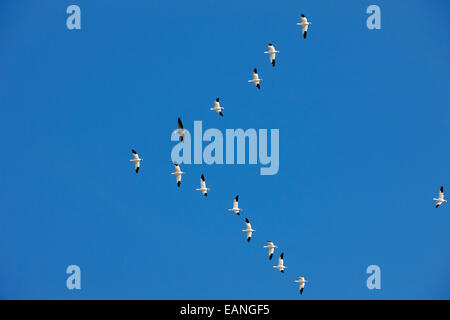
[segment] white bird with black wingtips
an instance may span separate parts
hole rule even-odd
[[[275,67],[275,61],[276,53],[279,53],[279,51],[275,50],[275,48],[270,42],[268,45],[269,51],[263,52],[266,54],[270,54],[270,60],[273,67]]]
[[[175,172],[171,173],[172,175],[176,175],[176,178],[177,186],[180,187],[181,181],[181,176],[186,172],[182,172],[178,163],[176,162],[174,162]]]
[[[297,23],[297,25],[302,26],[302,30],[303,38],[306,38],[307,34],[308,26],[312,24],[313,23],[309,22],[308,21],[304,14],[301,14],[301,23]]]
[[[233,201],[233,207],[232,209],[228,209],[228,211],[231,211],[237,214],[238,215],[240,215],[240,212],[243,211],[243,210],[238,207],[238,205],[239,195],[237,195]]]
[[[244,230],[242,230],[242,232],[246,232],[247,237],[247,241],[250,242],[252,235],[252,233],[256,231],[257,230],[253,230],[250,223],[248,219],[247,218],[245,219],[246,229]]]
[[[180,118],[178,118],[178,131],[181,143],[182,142],[184,142],[184,138],[185,130],[183,126],[182,122]]]
[[[215,111],[221,116],[223,116],[222,110],[224,109],[224,108],[220,106],[219,98],[216,98],[215,102],[214,100],[214,107],[212,108],[210,108],[210,110]]]
[[[253,78],[252,80],[248,80],[248,82],[250,82],[254,83],[257,88],[260,89],[260,85],[259,83],[263,80],[259,78],[258,73],[256,68],[254,68],[253,74]]]
[[[275,266],[272,267],[277,269],[282,273],[284,273],[284,269],[288,268],[285,266],[284,265],[284,253],[281,253],[281,254],[278,260],[278,264],[279,265]]]
[[[295,282],[299,283],[300,294],[302,294],[304,288],[307,281],[304,277],[300,276],[299,279],[294,281]]]
[[[133,148],[132,152],[134,159],[131,159],[130,161],[135,163],[135,172],[138,173],[140,167],[140,163],[143,159],[142,160],[134,149]]]
[[[269,260],[271,260],[273,255],[274,251],[275,248],[279,248],[271,241],[267,241],[267,245],[265,246],[264,247],[264,248],[268,248],[269,250]]]
[[[206,187],[206,183],[205,178],[203,173],[201,176],[201,188],[195,190],[197,191],[201,191],[204,196],[207,196],[207,191],[208,191],[211,189]]]
[[[436,203],[435,207],[438,208],[443,202],[447,202],[448,201],[444,199],[444,193],[443,186],[441,186],[439,193],[439,197],[437,198],[433,198],[434,201],[436,201]]]

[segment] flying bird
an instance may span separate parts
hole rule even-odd
[[[243,211],[243,210],[238,207],[238,203],[239,195],[237,195],[234,200],[233,203],[233,207],[232,209],[228,209],[228,211],[232,211],[238,215],[240,215],[240,212]]]
[[[279,53],[279,51],[275,50],[275,48],[270,42],[268,45],[269,51],[265,51],[264,53],[266,54],[270,54],[270,60],[273,67],[275,67],[275,59],[276,53]]]
[[[304,277],[300,276],[299,279],[294,281],[295,282],[299,283],[300,294],[302,294],[303,290],[305,286],[305,284],[307,281]]]
[[[176,179],[177,185],[179,188],[181,183],[181,178],[182,174],[186,173],[184,172],[182,172],[178,163],[175,162],[174,164],[175,168],[175,172],[171,173],[172,175],[176,175]]]
[[[136,151],[133,148],[132,152],[134,159],[131,159],[130,161],[135,163],[135,172],[138,173],[140,166],[140,162],[144,159],[139,158],[139,157]]]
[[[441,186],[439,193],[439,197],[437,199],[435,198],[432,199],[436,201],[436,203],[435,207],[438,208],[443,202],[447,202],[448,201],[444,199],[444,195],[443,186]]]
[[[178,118],[178,132],[180,137],[180,141],[183,142],[184,140],[184,138],[185,130],[184,130],[182,122],[180,118]]]
[[[202,173],[201,178],[201,188],[195,190],[197,191],[201,191],[204,196],[207,196],[207,191],[211,189],[210,188],[206,188],[206,183],[204,175]]]
[[[275,247],[276,248],[278,248],[273,242],[269,241],[267,241],[268,246],[264,246],[264,248],[268,248],[269,250],[269,260],[271,260],[274,252]]]
[[[275,266],[272,267],[277,269],[282,273],[284,273],[284,269],[288,268],[283,264],[284,262],[283,258],[284,254],[285,253],[281,253],[281,254],[278,260],[278,264],[279,265]]]
[[[259,84],[262,80],[263,79],[259,79],[256,67],[253,72],[253,78],[252,80],[248,80],[248,82],[253,82],[256,86],[259,90],[260,88],[260,84]]]
[[[214,108],[210,108],[210,110],[215,111],[221,116],[223,116],[222,110],[224,109],[224,108],[220,106],[219,98],[215,98],[217,99],[214,102]]]
[[[250,223],[248,219],[247,218],[245,219],[246,229],[244,230],[242,230],[242,232],[246,232],[247,236],[247,241],[250,242],[252,235],[252,233],[256,231],[257,230],[253,230]]]
[[[297,23],[296,25],[302,26],[302,33],[304,38],[306,39],[307,34],[308,26],[312,24],[313,23],[309,22],[308,21],[304,14],[301,14],[301,23]]]

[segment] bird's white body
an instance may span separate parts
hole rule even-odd
[[[300,294],[302,294],[304,288],[307,281],[304,277],[300,276],[299,279],[294,281],[295,282],[299,283]]]
[[[246,232],[247,239],[248,243],[251,239],[252,235],[252,233],[256,231],[257,230],[253,230],[250,223],[248,219],[246,218],[245,223],[246,225],[246,229],[244,230],[242,230],[242,232]]]
[[[279,51],[275,50],[275,47],[271,44],[268,45],[269,51],[268,51],[263,52],[266,54],[270,54],[270,61],[273,67],[274,65],[275,67],[275,61],[276,53],[279,53]]]
[[[437,208],[443,203],[448,201],[444,199],[444,195],[443,186],[441,186],[438,198],[433,198],[434,201],[436,201],[435,207]]]
[[[239,215],[241,211],[244,211],[238,207],[238,202],[239,196],[236,196],[234,200],[233,201],[233,207],[232,209],[228,209],[228,211],[231,211],[238,215]]]
[[[144,160],[143,159],[139,157],[139,156],[134,149],[133,151],[132,149],[132,153],[134,158],[130,160],[130,162],[134,162],[135,164],[135,172],[138,173],[140,166],[140,162]]]
[[[269,258],[271,261],[274,251],[275,248],[278,248],[273,242],[269,241],[267,241],[267,245],[265,246],[264,247],[264,248],[268,248],[269,250]]]
[[[278,260],[278,264],[277,266],[273,266],[273,268],[275,268],[279,270],[280,272],[284,273],[284,269],[287,269],[286,265],[285,267],[284,264],[283,254],[282,252]]]
[[[181,178],[182,174],[186,173],[184,172],[182,172],[179,165],[180,164],[174,163],[175,168],[175,172],[171,173],[172,175],[176,175],[176,180],[178,188],[179,187],[181,183]]]
[[[212,108],[210,108],[210,110],[215,111],[220,115],[223,116],[222,111],[225,108],[220,106],[219,98],[217,98],[214,102],[214,107]]]

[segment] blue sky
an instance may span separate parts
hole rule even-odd
[[[447,203],[435,210],[433,200],[441,185],[450,190],[449,118],[450,40],[449,1],[285,1],[274,4],[270,1],[156,1],[142,0],[6,1],[0,4],[0,150],[0,299],[450,299],[450,208]],[[185,165],[181,189],[176,188],[170,154],[175,143],[169,140],[179,116],[187,129],[192,129],[194,120],[203,120],[203,129],[280,129],[280,170],[276,176],[260,176],[259,165]],[[227,212],[236,193],[256,232],[250,244],[245,241],[243,219]],[[266,240],[273,240],[285,254],[286,274],[275,271],[264,247]],[[72,264],[81,266],[82,290],[69,291],[66,287],[66,267]],[[66,29],[66,7],[73,3],[81,7],[82,30]],[[382,290],[367,290],[365,269],[372,264],[380,265]],[[382,30],[368,30],[366,8],[372,4],[380,5]],[[313,22],[305,41],[295,24],[302,12]],[[275,69],[263,53],[271,41],[280,52]],[[135,148],[144,159],[138,176],[133,172],[130,149]],[[247,82],[255,66],[264,80],[261,92]],[[206,199],[195,191],[204,172],[211,191]],[[223,119],[208,109],[217,96],[225,108]],[[310,281],[301,298],[294,280],[301,274]]]

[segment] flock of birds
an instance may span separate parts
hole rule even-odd
[[[279,51],[275,49],[274,44],[268,43],[268,50],[263,53],[269,54],[270,62],[274,68],[276,55]],[[296,24],[302,27],[302,36],[306,39],[308,27],[311,24],[302,13],[300,23]],[[252,235],[256,230],[253,229],[249,220],[245,217],[245,224],[246,228],[241,231],[246,233],[247,242],[250,242]],[[185,172],[181,171],[180,165],[176,162],[174,164],[175,172],[170,173],[176,176],[176,183],[179,188],[181,184],[181,177]],[[199,191],[205,196],[207,196],[210,189],[206,185],[206,180],[204,174],[202,174],[200,180],[200,188],[194,190]],[[243,209],[239,208],[239,194],[233,199],[233,208],[227,210],[239,216]],[[138,173],[140,166],[140,162],[144,160],[140,157],[134,149],[132,150],[133,158],[129,161],[134,162],[135,168],[135,172]],[[263,79],[259,78],[258,72],[256,68],[253,69],[253,78],[247,82],[252,83],[259,89],[261,89],[260,83]],[[443,203],[448,201],[444,199],[443,185],[441,186],[438,198],[432,198],[436,202],[435,207],[438,208]],[[282,252],[278,259],[278,265],[272,267],[283,273],[287,266],[284,265],[284,253]],[[279,248],[271,241],[267,241],[267,245],[263,247],[268,249],[269,260],[272,260],[275,248]],[[178,133],[180,141],[183,142],[184,140],[185,129],[180,118],[178,118]],[[220,104],[219,97],[214,102],[214,107],[209,109],[216,112],[221,116],[223,116],[222,110],[224,109]],[[302,294],[307,280],[302,276],[293,282],[299,283],[300,294]]]

